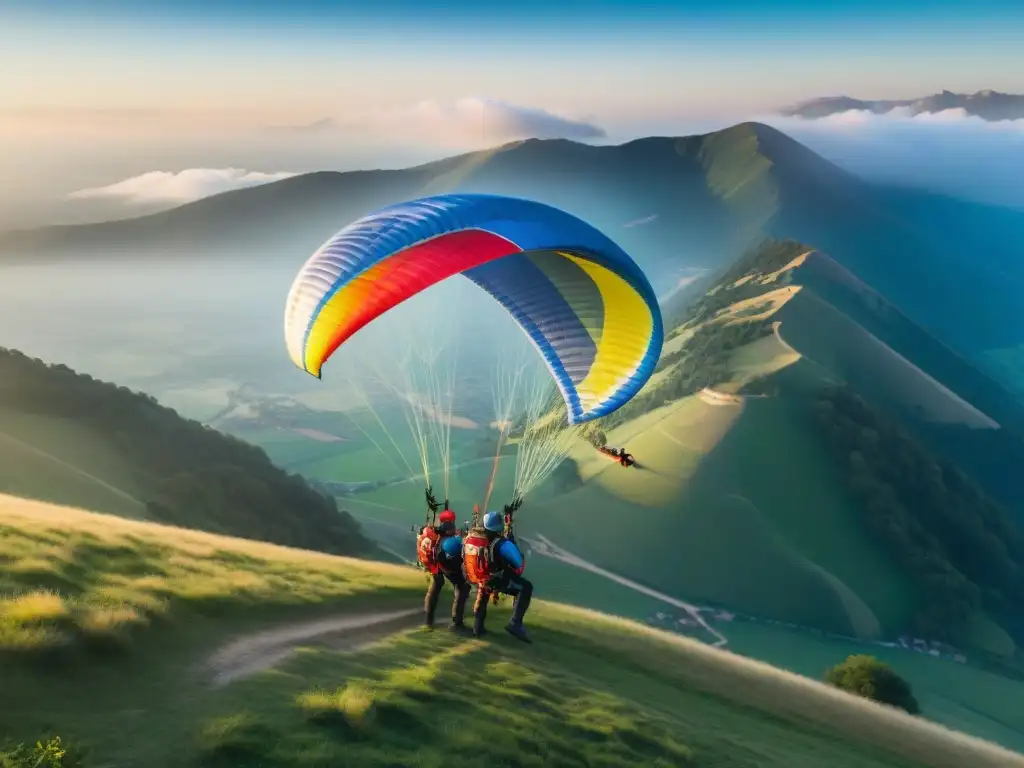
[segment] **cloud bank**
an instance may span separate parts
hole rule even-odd
[[[411,141],[446,146],[464,146],[472,144],[493,144],[503,141],[531,138],[597,139],[606,137],[605,130],[591,121],[571,119],[539,108],[517,105],[502,101],[477,98],[465,98],[449,102],[428,100],[406,107],[374,110],[363,113],[323,119],[309,124],[275,129],[307,134],[312,133],[339,132],[373,137],[378,140],[405,142]]]
[[[869,180],[913,186],[986,203],[1024,208],[1024,120],[989,122],[958,109],[935,113],[911,115],[908,108],[898,108],[883,114],[854,110],[816,119],[772,116],[757,119],[780,129],[837,164]]]
[[[82,189],[71,193],[68,197],[78,200],[91,200],[98,199],[119,201],[126,204],[143,205],[162,203],[182,204],[223,192],[254,186],[284,179],[296,175],[290,172],[267,173],[236,168],[193,168],[178,172],[152,171],[101,187]]]

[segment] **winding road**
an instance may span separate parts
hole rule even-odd
[[[529,539],[523,539],[529,543],[536,554],[551,558],[596,574],[620,584],[640,593],[686,611],[690,617],[715,638],[714,647],[723,647],[728,644],[728,640],[723,634],[706,622],[696,606],[652,589],[593,564],[559,547],[544,536],[539,534]]]

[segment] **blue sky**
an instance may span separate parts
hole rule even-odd
[[[512,3],[447,0],[372,0],[361,3],[252,0],[6,0],[0,7],[0,107],[35,105],[102,108],[146,107],[244,109],[300,113],[394,106],[421,100],[481,96],[607,120],[750,113],[809,96],[838,92],[877,97],[910,95],[938,90],[1019,89],[1024,68],[1024,4],[1016,0],[894,0],[890,2],[762,0],[643,2],[524,0]]]
[[[673,2],[541,0],[370,0],[358,3],[288,0],[0,0],[0,229],[15,223],[107,215],[100,198],[67,196],[154,171],[174,173],[187,169],[221,169],[211,183],[221,183],[223,168],[271,172],[403,166],[528,135],[562,135],[583,140],[622,141],[642,135],[686,135],[766,114],[803,98],[841,93],[868,98],[910,97],[940,90],[1024,92],[1024,0],[814,0],[677,0]]]

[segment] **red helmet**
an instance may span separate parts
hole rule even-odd
[[[440,523],[456,523],[456,514],[449,509],[445,509],[439,514],[438,519]]]

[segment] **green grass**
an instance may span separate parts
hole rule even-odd
[[[132,518],[144,517],[145,507],[139,500],[140,491],[123,458],[104,440],[88,429],[68,419],[15,413],[0,409],[0,492],[95,510]]]
[[[973,619],[968,627],[968,636],[970,640],[970,647],[981,649],[989,653],[1011,659],[1015,656],[1018,649],[1016,644],[1010,635],[987,615],[979,612]]]
[[[106,768],[256,766],[440,766],[450,763],[452,751],[467,765],[577,766],[661,765],[871,768],[883,766],[1008,766],[1007,754],[820,686],[622,620],[538,601],[529,618],[537,643],[527,647],[499,632],[485,641],[456,639],[446,633],[400,632],[369,647],[341,652],[311,642],[290,660],[224,687],[212,687],[204,661],[231,636],[302,616],[410,603],[422,594],[423,578],[412,569],[361,562],[7,499],[0,508],[4,627],[51,629],[78,648],[79,654],[35,655],[8,647],[0,656],[5,695],[0,700],[0,731],[28,744],[58,733],[69,745],[87,750],[87,764]],[[86,618],[116,606],[152,621],[124,635],[128,642],[93,647]],[[489,624],[497,630],[509,606],[496,608]],[[37,639],[37,652],[58,647]]]
[[[873,336],[860,325],[812,292],[804,289],[780,310],[776,318],[782,322],[781,334],[784,339],[816,362],[847,381],[865,396],[880,399],[897,407],[915,409],[927,420],[941,423],[962,424],[975,428],[991,428],[997,426],[995,422]]]
[[[328,461],[359,451],[363,445],[355,441],[340,443],[331,443],[320,441],[294,433],[288,439],[279,435],[269,436],[264,429],[254,433],[246,430],[235,432],[236,436],[263,449],[272,462],[289,471],[313,477],[306,469],[321,462]],[[335,479],[330,476],[323,479]]]
[[[577,765],[630,766],[645,758],[666,765],[691,765],[692,753],[676,732],[672,720],[621,696],[595,689],[555,664],[538,663],[530,656],[496,645],[470,641],[458,643],[417,633],[397,638],[352,658],[327,651],[309,651],[285,666],[280,676],[267,676],[241,684],[225,702],[225,713],[205,725],[201,756],[204,766],[235,766],[241,753],[250,760],[282,765],[331,764],[430,766],[449,764],[455,754],[463,765],[572,766]]]
[[[344,442],[326,443],[298,435],[262,428],[238,432],[241,438],[261,446],[276,464],[313,479],[353,482],[393,479],[422,474],[422,460],[412,430],[397,407],[390,410],[380,409],[386,432],[368,411],[360,411],[353,415],[363,432],[348,424],[345,433],[349,438]],[[450,440],[450,465],[458,465],[476,458],[475,443],[484,433],[480,430],[453,429]],[[437,488],[440,484],[441,464],[440,457],[431,441],[429,447],[430,469]],[[429,426],[425,433],[429,442],[435,438]]]
[[[870,540],[861,526],[857,509],[841,490],[840,481],[815,435],[804,427],[799,415],[783,399],[748,400],[742,417],[702,465],[700,480],[710,489],[733,488],[756,504],[793,548],[807,559],[824,567],[868,603],[885,628],[902,624],[911,609],[912,594],[904,576]],[[799,487],[794,489],[794,478],[799,478]]]
[[[73,655],[100,645],[129,645],[140,632],[175,621],[176,615],[209,615],[228,610],[247,613],[292,607],[321,605],[337,599],[379,593],[381,575],[390,575],[390,589],[417,591],[421,583],[415,573],[393,572],[369,562],[340,558],[104,516],[88,516],[70,509],[0,496],[0,654],[44,657],[52,653]]]
[[[394,460],[389,460],[378,448],[364,440],[364,445],[342,452],[335,448],[333,453],[315,458],[311,461],[291,464],[293,470],[314,479],[350,482],[390,479],[409,475],[409,469],[393,451],[389,454]],[[404,454],[416,473],[421,472],[418,455],[410,445]]]
[[[766,377],[800,361],[800,356],[783,346],[773,334],[757,340],[738,349],[731,357],[730,364],[734,379],[732,391],[739,391],[745,382],[760,377]]]
[[[483,503],[493,464],[490,458],[480,460],[469,458],[469,464],[452,468],[449,473],[447,494],[453,510],[457,512],[460,520],[470,518],[473,505]],[[424,508],[423,499],[423,479],[417,479],[410,482],[397,484],[369,492],[361,493],[339,499],[339,506],[348,509],[359,509],[361,505],[367,507],[382,506],[410,512],[413,521],[421,520]],[[515,468],[515,457],[503,457],[499,463],[490,504],[491,508],[499,508],[511,499]],[[438,501],[444,500],[445,492],[443,473],[435,472],[430,478]],[[377,464],[381,461],[378,453]]]
[[[1024,694],[1024,684],[968,664],[960,664],[905,650],[863,645],[817,636],[810,633],[759,624],[736,622],[721,627],[730,640],[730,648],[737,653],[753,656],[777,667],[818,679],[826,669],[851,654],[867,652],[888,663],[910,682],[927,718],[952,728],[960,729],[1024,752],[1024,713],[1019,706],[1020,697]]]
[[[1024,751],[1024,721],[1013,716],[1007,724],[1007,713],[1016,711],[1013,698],[1024,694],[1024,686],[980,669],[913,653],[829,639],[806,632],[739,622],[718,626],[730,640],[730,649],[818,679],[826,668],[853,653],[868,651],[879,655],[912,680],[916,692],[920,690],[928,718]],[[679,610],[603,577],[535,554],[529,561],[529,572],[541,597],[641,620],[663,609],[678,615]],[[771,590],[802,589],[801,596],[808,593],[794,562],[788,542],[780,541],[778,531],[761,531],[756,526],[766,524],[762,515],[745,524],[741,518],[731,533],[720,526],[729,509],[715,509],[709,517],[722,529],[728,551],[722,562],[743,562],[749,576],[759,559],[764,570],[763,584],[747,586],[747,594],[756,589],[767,591],[765,599],[781,598]],[[400,512],[366,506],[356,514],[372,534],[381,536],[399,550],[412,552],[412,534],[403,528],[403,521],[414,522],[415,514],[404,518]],[[736,504],[731,514],[742,516],[745,505]],[[523,507],[524,522],[532,519],[533,510]],[[745,538],[761,536],[745,550]],[[788,562],[789,572],[779,572],[778,567]],[[756,558],[754,563],[744,561],[749,557]]]
[[[520,519],[522,530],[543,533],[573,553],[670,594],[718,601],[752,613],[870,634],[872,626],[893,627],[908,614],[911,596],[903,578],[866,537],[816,441],[781,399],[748,400],[743,406],[711,406],[693,397],[620,427],[608,437],[613,444],[626,444],[644,469],[627,471],[597,456],[580,461],[587,485],[566,495],[524,506]]]

